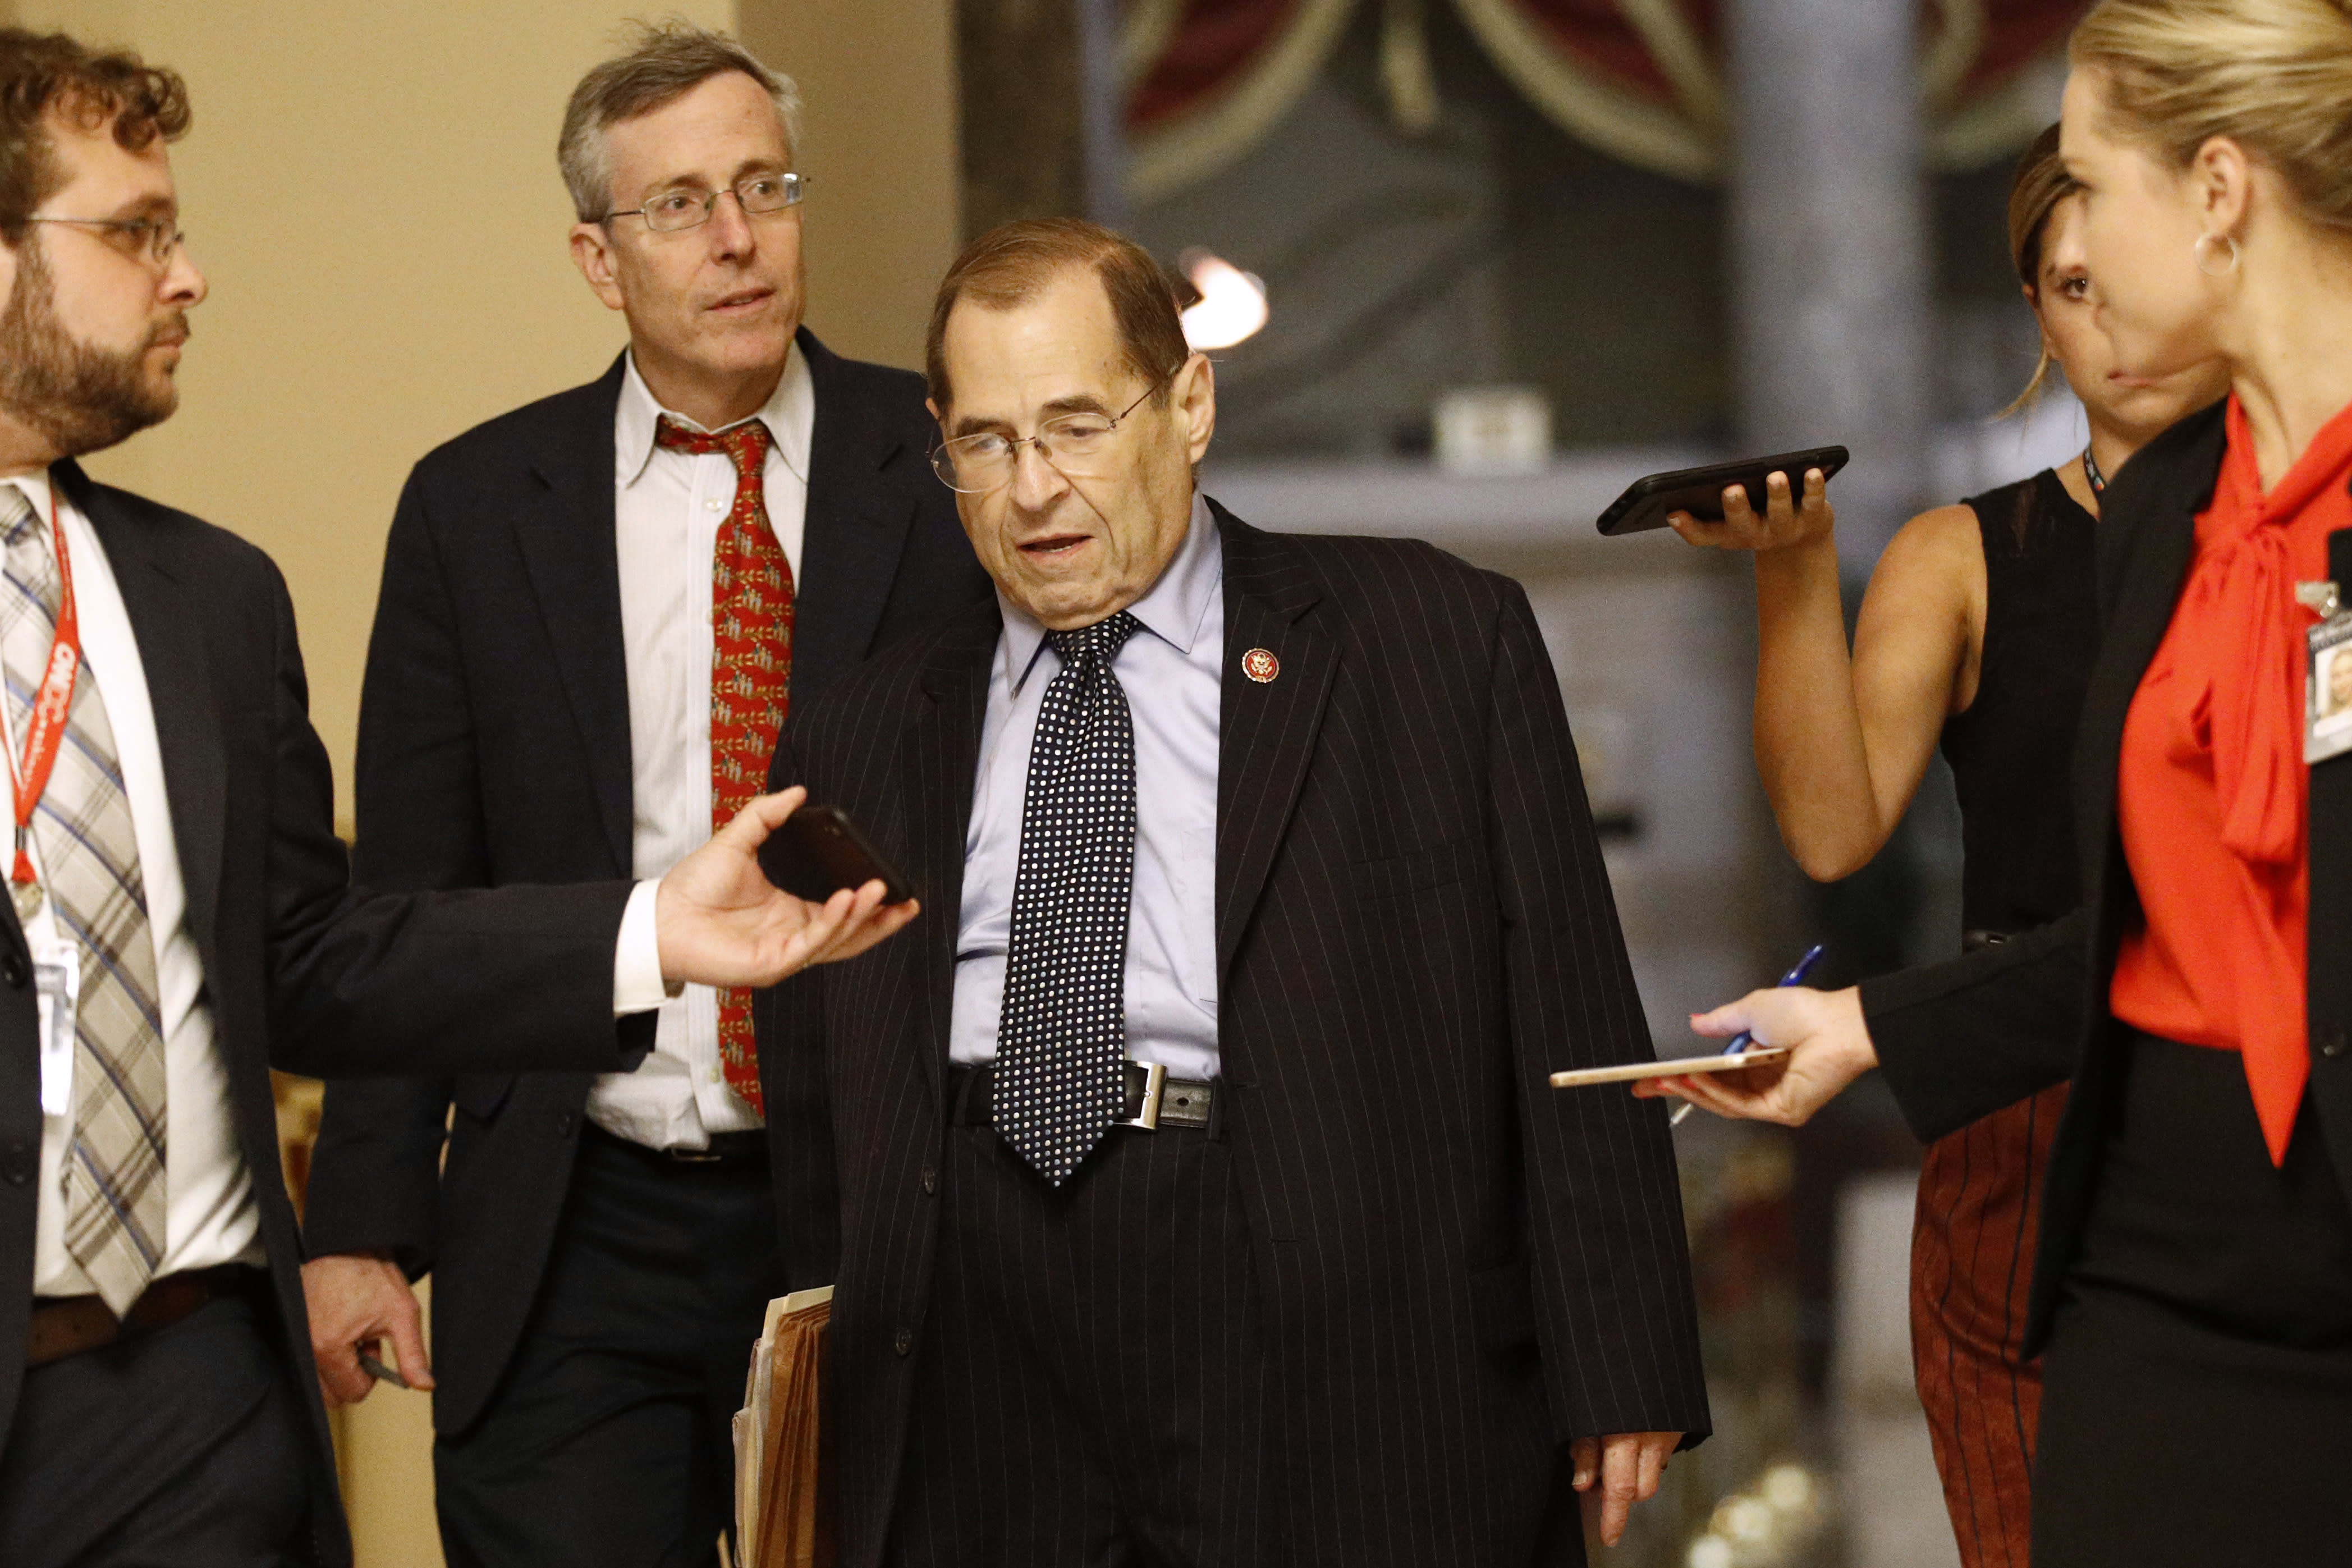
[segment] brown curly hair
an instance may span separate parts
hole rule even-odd
[[[177,72],[147,65],[130,49],[94,50],[64,33],[40,33],[12,27],[0,28],[0,237],[12,247],[22,243],[30,214],[67,182],[43,121],[52,112],[88,132],[110,127],[114,141],[128,151],[140,152],[158,140],[175,141],[188,131],[192,119],[185,84]]]

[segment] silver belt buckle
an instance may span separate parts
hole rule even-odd
[[[1136,1116],[1123,1119],[1116,1124],[1154,1131],[1158,1128],[1160,1107],[1167,1074],[1166,1066],[1157,1063],[1129,1063],[1144,1070],[1146,1079],[1140,1104]]]

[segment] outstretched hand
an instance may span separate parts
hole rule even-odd
[[[1767,508],[1760,518],[1751,505],[1745,484],[1727,485],[1723,494],[1724,518],[1718,522],[1701,521],[1686,511],[1669,513],[1668,523],[1685,542],[1700,547],[1765,552],[1831,539],[1835,517],[1826,496],[1826,479],[1820,468],[1807,469],[1801,500],[1792,492],[1790,475],[1776,470],[1767,477]]]
[[[664,981],[726,987],[770,986],[812,964],[854,958],[904,928],[920,910],[916,900],[886,906],[884,884],[875,879],[854,890],[841,889],[822,904],[808,902],[771,885],[756,858],[761,843],[805,801],[806,791],[797,787],[753,799],[708,843],[674,867],[657,887],[656,918]]]
[[[1805,987],[1777,987],[1752,992],[1733,1004],[1691,1018],[1695,1033],[1725,1039],[1748,1030],[1758,1046],[1789,1047],[1792,1054],[1781,1061],[1739,1069],[1647,1080],[1634,1084],[1633,1094],[1646,1099],[1675,1095],[1723,1117],[1801,1125],[1877,1062],[1855,988],[1826,993]]]

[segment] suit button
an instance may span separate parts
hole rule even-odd
[[[922,1167],[920,1173],[920,1184],[925,1195],[932,1195],[936,1194],[939,1183],[939,1173],[935,1166],[928,1163]]]
[[[30,977],[28,967],[23,955],[11,949],[0,960],[0,976],[4,976],[12,988],[24,988]]]
[[[2352,1048],[2352,1039],[2347,1039],[2347,1030],[2342,1026],[2335,1026],[2322,1032],[2319,1046],[2320,1054],[2325,1058],[2332,1059],[2344,1058]]]
[[[569,1139],[573,1135],[577,1127],[579,1118],[577,1112],[566,1110],[558,1113],[556,1120],[556,1130],[559,1138]]]
[[[0,1151],[0,1173],[9,1184],[21,1186],[28,1184],[33,1179],[37,1162],[36,1152],[28,1142],[20,1139],[9,1141],[4,1151]]]
[[[915,1341],[915,1335],[912,1328],[901,1327],[895,1335],[894,1347],[897,1354],[902,1357],[910,1355]]]

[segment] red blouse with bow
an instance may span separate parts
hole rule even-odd
[[[2122,1022],[2171,1040],[2240,1052],[2273,1162],[2283,1163],[2307,1079],[2308,768],[2303,761],[2306,631],[2315,616],[2295,599],[2295,584],[2326,577],[2327,534],[2352,525],[2352,407],[2328,422],[2273,491],[2263,495],[2248,422],[2234,396],[2228,410],[2227,448],[2211,503],[2196,519],[2196,551],[2171,623],[2137,691],[2124,731],[2118,784],[2119,828],[2146,921],[2123,938],[2110,989],[2110,1009]]]

